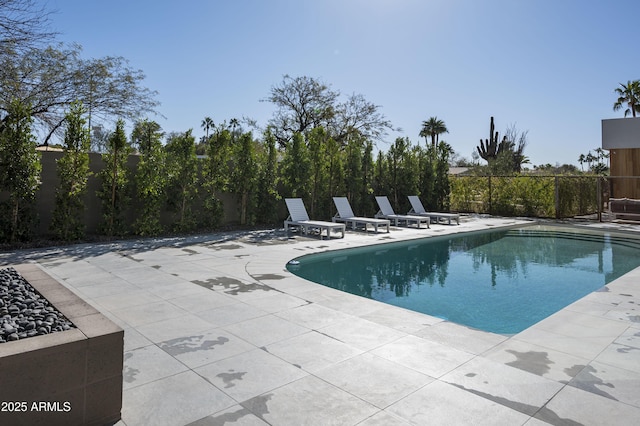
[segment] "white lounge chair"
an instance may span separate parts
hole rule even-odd
[[[361,217],[357,217],[353,212],[347,197],[332,197],[337,210],[337,212],[332,219],[333,222],[340,222],[344,223],[348,226],[351,225],[352,229],[355,230],[357,226],[364,226],[365,232],[368,230],[369,225],[373,226],[375,232],[377,233],[379,226],[386,227],[387,234],[390,229],[390,220],[384,219]]]
[[[459,226],[460,220],[460,215],[453,213],[429,212],[426,211],[418,196],[408,196],[410,202],[412,207],[408,214],[411,214],[429,217],[437,223],[442,219],[448,221],[448,224],[451,225],[451,220],[454,219]]]
[[[424,223],[429,227],[430,218],[416,215],[401,215],[395,214],[387,196],[375,196],[376,200],[379,206],[379,210],[374,217],[388,219],[394,221],[394,225],[396,226],[400,223],[404,223],[408,226],[413,223],[415,223],[419,229],[422,223]]]
[[[301,233],[308,234],[310,230],[318,230],[321,240],[323,237],[322,231],[327,230],[327,238],[331,238],[331,231],[341,232],[341,237],[344,238],[346,224],[322,221],[310,221],[302,199],[298,198],[287,198],[285,201],[289,212],[289,216],[284,222],[284,228],[287,232],[291,226],[301,229]]]

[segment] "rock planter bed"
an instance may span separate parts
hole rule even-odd
[[[22,339],[39,335],[43,335],[58,331],[64,331],[76,327],[43,297],[13,268],[0,269],[0,343]]]
[[[5,425],[107,425],[116,423],[120,418],[122,400],[123,330],[51,277],[34,263],[0,270],[0,424]]]

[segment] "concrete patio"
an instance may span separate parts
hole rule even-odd
[[[459,226],[432,225],[431,229],[392,228],[391,232],[377,234],[348,231],[344,239],[321,240],[295,235],[289,238],[282,230],[206,235],[183,238],[146,240],[0,253],[0,265],[34,262],[125,330],[122,426],[155,425],[435,425],[439,424],[508,425],[600,425],[637,423],[640,416],[640,267],[608,285],[608,291],[594,292],[521,333],[510,337],[474,330],[436,318],[354,296],[300,279],[287,271],[285,265],[291,258],[314,252],[476,230],[528,222],[513,219],[464,217]],[[606,227],[640,233],[640,225],[590,223],[588,227]]]

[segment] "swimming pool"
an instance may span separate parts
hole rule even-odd
[[[474,328],[501,334],[515,334],[634,269],[640,265],[640,240],[623,234],[580,230],[570,227],[534,225],[526,227],[475,232],[328,252],[298,257],[296,265],[288,264],[287,268],[293,273],[308,280],[347,292],[438,317]]]

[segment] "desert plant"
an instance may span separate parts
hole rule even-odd
[[[481,158],[482,158],[488,162],[495,160],[498,156],[504,149],[507,142],[506,135],[501,142],[498,142],[499,137],[499,133],[495,130],[494,121],[494,117],[490,117],[490,127],[489,138],[484,141],[480,138],[480,144],[477,148],[477,151]]]

